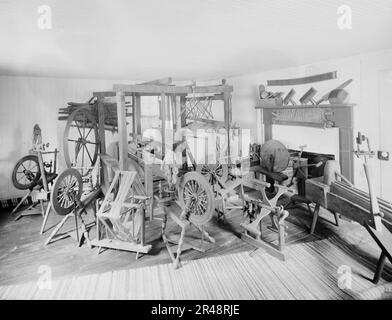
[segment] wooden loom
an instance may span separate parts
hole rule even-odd
[[[113,91],[94,92],[92,99],[86,103],[69,103],[67,107],[60,109],[59,119],[67,121],[63,144],[66,163],[68,167],[92,167],[98,160],[98,154],[102,162],[102,191],[108,196],[113,190],[112,184],[119,182],[110,181],[110,170],[137,171],[140,179],[140,185],[147,197],[142,201],[150,221],[154,220],[153,207],[153,184],[156,179],[167,179],[167,170],[162,169],[166,154],[166,148],[169,152],[174,139],[168,133],[168,129],[178,130],[198,121],[227,129],[227,137],[230,137],[231,121],[231,93],[233,89],[222,80],[222,84],[214,86],[198,86],[194,83],[188,86],[181,86],[173,85],[170,77],[153,81],[132,85],[113,85]],[[159,100],[159,114],[161,122],[160,128],[162,143],[153,142],[159,146],[151,152],[141,143],[142,129],[142,97],[156,96]],[[106,155],[106,147],[105,130],[117,130],[119,137],[119,156],[118,160]],[[192,173],[192,182],[204,184],[203,172],[196,172],[197,166],[193,160],[191,168],[184,162],[179,175],[180,180],[188,173]],[[97,222],[107,235],[115,238],[110,230],[113,226],[112,216],[105,218],[106,213],[102,212]],[[214,100],[222,101],[224,109],[224,122],[213,119],[211,107]],[[209,193],[210,185],[205,191],[210,195],[209,206],[205,211],[204,220],[209,219],[214,209],[213,196]],[[135,247],[134,251],[144,253],[150,249]],[[131,234],[132,240],[140,240],[136,234]],[[133,144],[129,145],[128,136],[133,136]],[[128,132],[127,127],[132,124],[132,132]],[[98,239],[102,245],[108,239]],[[230,148],[228,144],[226,153],[230,154]],[[177,190],[181,201],[181,189]],[[143,219],[141,230],[146,226]],[[122,189],[120,180],[118,189]],[[188,151],[188,157],[193,157]],[[128,243],[126,247],[131,248]],[[87,175],[88,171],[82,174]]]

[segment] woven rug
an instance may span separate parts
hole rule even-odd
[[[245,252],[183,262],[183,268],[174,270],[171,264],[166,264],[127,270],[116,271],[51,281],[51,288],[40,289],[37,283],[32,282],[18,285],[0,287],[0,299],[194,299],[220,299],[224,300],[237,299],[367,299],[392,298],[391,286],[382,278],[378,287],[371,282],[375,266],[355,255],[336,238],[329,238],[310,242],[294,244],[287,248],[288,260],[283,262],[259,250],[255,252]],[[344,289],[339,288],[339,274],[338,269],[342,266],[349,266],[351,271],[351,283]],[[391,278],[390,266],[385,271],[387,277]]]

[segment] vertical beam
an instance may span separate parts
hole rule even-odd
[[[119,146],[119,167],[122,171],[127,169],[126,167],[128,155],[127,129],[126,124],[125,100],[124,92],[116,92],[117,112],[118,124]]]
[[[340,164],[343,177],[344,175],[352,184],[354,179],[353,160],[353,152],[354,148],[353,141],[353,128],[339,128],[339,152]]]
[[[230,129],[232,120],[232,116],[231,101],[231,95],[228,91],[223,93],[224,111],[224,119],[227,137],[227,155],[229,158],[229,162],[230,160]]]
[[[263,117],[264,135],[264,141],[261,142],[263,143],[272,139],[272,110],[270,109],[262,109]]]
[[[48,191],[48,186],[46,178],[44,164],[42,154],[40,150],[37,151],[38,160],[41,176],[42,181],[44,189],[47,194]]]
[[[180,128],[184,128],[186,125],[186,110],[185,112],[186,97],[185,95],[181,95],[180,98],[180,109],[181,117]],[[183,163],[183,169],[186,170],[187,168],[187,156],[185,148],[182,153],[182,159],[186,159]],[[183,137],[183,141],[187,140],[185,139],[187,138]]]
[[[153,192],[153,172],[152,168],[153,164],[149,161],[145,163],[144,170],[144,181],[146,194],[149,198],[146,202],[146,208],[147,214],[149,217],[151,222],[153,218],[153,201],[154,197]]]
[[[103,97],[102,96],[98,96],[97,100],[98,118],[98,124],[99,146],[100,148],[99,153],[102,154],[106,154],[106,147],[105,126],[105,113],[103,101]],[[110,186],[108,173],[109,172],[104,169],[104,165],[105,164],[101,163],[99,177],[100,175],[100,184],[107,190]]]
[[[141,98],[140,94],[135,94],[134,97],[135,106],[134,107],[134,119],[135,133],[139,135],[143,134],[142,133],[141,122]]]
[[[161,130],[162,150],[162,160],[165,155],[166,147],[165,145],[166,141],[166,96],[163,92],[161,95],[160,111],[161,123]]]
[[[262,109],[258,108],[256,108],[256,143],[261,144],[261,146],[264,142],[264,134],[263,129],[264,131],[263,124],[263,114]]]
[[[100,95],[97,100],[98,108],[98,131],[100,147],[100,151],[98,151],[102,154],[106,154],[106,148],[105,129],[105,123],[104,125],[105,119],[105,112],[103,103],[103,99]]]
[[[173,95],[171,97],[172,104],[171,102],[172,108],[172,120],[171,118],[173,125],[173,130],[176,131],[177,127],[177,119],[178,115],[177,104],[177,96]]]

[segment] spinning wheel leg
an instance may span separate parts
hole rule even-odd
[[[29,192],[21,199],[17,205],[12,211],[10,214],[10,216],[11,216],[17,212],[21,205],[25,202],[29,195],[30,195],[31,191]]]
[[[45,231],[45,228],[47,221],[51,208],[51,202],[49,202],[44,215],[44,219],[41,226],[40,232],[41,236]]]
[[[174,262],[174,268],[176,269],[181,266],[180,257],[182,249],[183,244],[184,242],[184,238],[186,230],[186,226],[185,224],[182,228],[181,233],[179,240],[178,245],[176,256],[176,258]]]
[[[84,221],[80,214],[79,217],[81,221],[81,227],[82,235],[80,237],[79,246],[81,246],[84,237],[84,240],[85,238],[87,244],[90,249],[92,248],[92,244],[91,243],[88,235],[88,231],[84,222]]]
[[[74,214],[73,213],[69,213],[64,217],[56,227],[48,238],[45,242],[45,245],[48,245],[50,243],[57,233],[65,223],[70,217],[74,216]]]
[[[181,213],[180,218],[181,216],[185,217],[181,220],[178,216],[173,213],[167,213],[164,207],[164,216],[162,220],[162,238],[165,245],[167,249],[172,262],[175,269],[181,267],[181,256],[182,252],[187,250],[192,249],[202,252],[205,252],[206,250],[189,242],[189,243],[185,241],[185,237],[187,229],[192,223],[186,219],[186,214],[185,210]],[[171,238],[171,239],[166,236],[166,231],[167,221],[168,215],[181,228],[181,232],[178,240]],[[210,242],[215,243],[215,239],[210,236],[204,229],[203,227],[193,224],[192,225],[198,230],[202,233],[202,238],[206,237]],[[171,243],[178,246],[175,254],[169,244]]]

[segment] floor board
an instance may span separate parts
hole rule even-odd
[[[364,297],[382,297],[388,292],[387,285],[392,279],[392,268],[388,261],[379,286],[373,285],[371,281],[380,252],[364,228],[357,224],[342,221],[339,228],[332,224],[333,216],[323,211],[314,236],[308,234],[311,218],[305,210],[300,208],[291,210],[288,220],[288,244],[287,251],[288,259],[285,263],[260,251],[253,252],[254,248],[239,239],[241,212],[234,212],[227,217],[224,223],[218,222],[215,218],[205,227],[217,243],[204,253],[193,250],[188,251],[183,254],[184,267],[176,271],[172,270],[169,256],[160,239],[161,221],[152,221],[147,228],[147,241],[153,245],[151,252],[138,260],[135,253],[116,250],[106,250],[97,256],[97,248],[90,249],[85,245],[79,248],[73,238],[67,238],[45,246],[44,242],[50,231],[41,236],[38,231],[43,217],[37,216],[25,217],[15,222],[6,212],[0,213],[0,296],[12,298],[18,296],[24,298],[70,298],[75,281],[84,283],[82,298],[138,298],[147,297],[152,299],[195,298],[231,299],[236,298],[263,299],[354,299]],[[39,266],[47,266],[51,267],[54,288],[45,295],[36,288],[36,283],[40,276]],[[346,265],[351,268],[353,276],[353,289],[347,292],[338,287],[338,268]],[[48,225],[54,225],[62,217],[51,215]],[[267,229],[263,231],[266,238],[272,239],[277,235]],[[90,237],[95,238],[95,228],[91,228]],[[120,290],[110,291],[112,286],[121,286]],[[167,227],[174,231],[175,226],[170,222]],[[154,291],[155,285],[159,283],[160,291]],[[189,236],[196,237],[197,233],[195,229]],[[90,218],[86,217],[87,222],[94,218],[90,213]],[[192,274],[192,280],[187,278],[186,274]],[[197,289],[191,290],[197,283]],[[144,282],[148,287],[142,288]],[[69,228],[73,227],[70,220]]]

